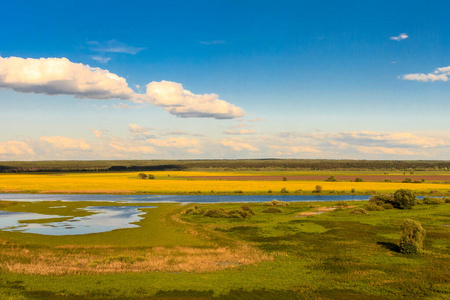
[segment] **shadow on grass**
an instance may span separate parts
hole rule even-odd
[[[398,245],[393,243],[387,242],[377,242],[377,244],[385,248],[394,252],[400,253],[400,249]]]

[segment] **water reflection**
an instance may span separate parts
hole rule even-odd
[[[81,209],[95,214],[81,217],[72,217],[31,213],[13,212],[6,212],[0,211],[0,229],[6,231],[30,233],[49,235],[81,235],[85,234],[105,232],[117,229],[139,227],[137,224],[131,224],[139,221],[144,217],[140,217],[146,213],[139,208],[154,208],[154,206],[91,206]],[[57,222],[38,223],[28,222],[30,220],[44,220],[50,218],[65,218],[65,220]]]

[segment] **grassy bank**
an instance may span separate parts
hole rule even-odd
[[[255,214],[246,218],[217,218],[184,213],[195,205],[158,204],[156,208],[149,208],[139,227],[83,236],[47,236],[0,231],[0,299],[78,299],[85,297],[104,299],[112,298],[129,299],[149,298],[158,299],[176,299],[185,297],[195,299],[309,299],[410,299],[415,298],[448,299],[450,292],[450,204],[416,206],[411,210],[398,210],[370,211],[366,216],[350,213],[357,207],[365,207],[366,202],[330,203],[313,203],[309,202],[276,207],[282,212],[274,213],[265,212],[269,206],[258,204],[248,204]],[[407,255],[399,253],[397,245],[400,237],[399,226],[407,217],[421,222],[427,233],[423,254]],[[100,203],[64,202],[64,207],[51,209],[56,202],[21,203],[1,202],[2,210],[71,215],[81,214],[79,208]],[[241,209],[242,204],[197,204],[197,210],[222,209],[227,212]]]

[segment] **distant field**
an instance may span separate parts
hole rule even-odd
[[[139,172],[91,173],[58,173],[0,174],[0,192],[35,193],[89,193],[122,194],[234,194],[238,193],[251,194],[280,194],[283,187],[288,194],[312,194],[318,184],[323,187],[322,194],[334,194],[338,193],[349,194],[365,194],[393,192],[399,188],[411,189],[425,194],[430,193],[444,194],[450,191],[449,175],[445,172],[427,171],[404,175],[402,173],[376,174],[372,171],[344,172],[309,171],[297,172],[262,171],[256,172],[204,172],[182,171],[156,171],[145,173],[155,175],[155,180],[143,179],[138,178]],[[420,183],[401,183],[406,178],[420,178]],[[334,176],[340,181],[336,182],[324,181],[330,176]],[[364,182],[353,182],[358,177],[363,178]],[[393,182],[384,182],[389,178],[394,178]],[[282,181],[284,176],[288,181]]]

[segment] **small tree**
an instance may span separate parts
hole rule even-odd
[[[359,177],[358,176],[355,180],[355,182],[363,182],[363,179]]]
[[[411,209],[417,202],[416,194],[412,191],[407,189],[400,189],[395,192],[394,197],[394,202],[392,203],[395,208],[404,209]]]
[[[287,178],[285,177],[283,177],[283,181],[287,181]]]
[[[322,191],[322,186],[320,185],[316,185],[316,190],[314,190],[318,193],[321,193]]]
[[[419,251],[422,249],[423,241],[425,238],[426,232],[423,228],[420,223],[414,220],[408,219],[401,224],[402,235],[401,239],[399,244],[400,252],[407,254],[420,252]]]
[[[140,173],[138,174],[139,178],[144,179],[148,176],[147,175],[143,173]]]
[[[148,174],[148,179],[155,179],[155,176],[151,174]]]

